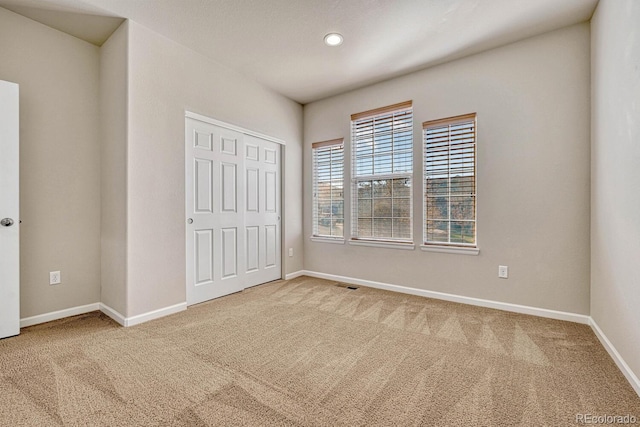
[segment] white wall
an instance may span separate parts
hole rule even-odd
[[[327,99],[304,105],[304,187],[305,269],[422,289],[582,314],[589,314],[589,216],[590,30],[587,22]],[[346,151],[350,150],[350,114],[399,102],[413,99],[415,121],[414,138],[415,189],[414,194],[414,241],[419,245],[422,239],[421,158],[421,122],[473,112],[478,113],[478,239],[481,255],[475,256],[352,246],[311,242],[311,146],[312,142],[344,137]],[[509,266],[509,280],[497,279],[498,264]],[[345,229],[348,237],[350,222],[346,220]],[[346,169],[350,172],[350,160],[348,155]],[[344,212],[351,212],[347,201]]]
[[[285,248],[293,247],[295,256],[284,258],[286,273],[302,269],[302,165],[302,106],[224,67],[224,58],[214,62],[131,21],[129,31],[129,94],[127,165],[127,292],[128,306],[126,316],[132,316],[184,302],[186,293],[185,274],[185,231],[184,112],[188,110],[286,140],[284,177],[285,187],[283,226]]]
[[[640,4],[637,0],[601,0],[592,20],[592,153],[591,186],[591,315],[636,375],[640,378],[640,274],[639,269],[640,249],[640,111]]]
[[[99,97],[99,49],[95,46],[4,9],[0,8],[0,79],[20,84],[20,165],[21,253],[21,318],[28,317],[76,306],[98,302],[100,297],[100,194]],[[55,286],[49,286],[49,271],[61,270],[62,284]]]
[[[127,311],[126,266],[127,196],[127,151],[128,73],[128,23],[126,20],[100,49],[100,79],[101,153],[101,290],[100,301],[121,314]]]

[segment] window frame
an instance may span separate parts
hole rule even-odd
[[[335,243],[343,243],[345,238],[344,228],[345,222],[345,188],[344,186],[345,170],[344,137],[330,140],[312,143],[312,233],[311,240],[316,241],[327,241]],[[342,225],[343,223],[342,235],[321,234],[319,231],[319,207],[318,186],[319,182],[318,177],[318,150],[326,149],[329,148],[329,182],[339,181],[342,185]],[[334,163],[331,157],[335,148],[342,150],[341,172],[339,179],[334,179],[332,168]],[[333,207],[329,215],[330,227],[333,223],[334,219]],[[330,192],[330,206],[333,206],[333,194]]]
[[[414,145],[415,141],[413,105],[411,100],[351,115],[351,199],[351,221],[350,244],[356,245],[380,247],[389,247],[405,249],[414,249],[413,197],[414,191]],[[395,129],[393,123],[389,132],[391,138],[391,150],[383,155],[390,156],[392,164],[390,173],[375,173],[376,156],[382,156],[375,153],[374,145],[371,152],[372,174],[358,174],[358,146],[356,134],[358,124],[366,121],[392,118],[397,114],[405,114],[409,111],[410,117],[403,119],[409,121],[410,144],[409,148],[395,149],[395,135],[402,132],[406,133],[408,129]],[[405,179],[409,182],[409,195],[397,199],[408,199],[408,237],[404,238],[384,237],[375,237],[374,192],[373,183],[377,181]],[[358,234],[359,228],[359,200],[358,183],[368,181],[372,183],[371,194],[371,236],[363,236]],[[393,172],[393,166],[396,154],[408,154],[410,165],[409,171],[399,172]],[[391,235],[393,235],[394,221],[407,218],[394,216],[394,185],[392,181],[391,186],[391,195],[383,198],[389,198],[391,205],[391,217],[382,217],[391,221]],[[372,127],[371,137],[373,142],[375,136],[375,131]]]
[[[477,191],[478,185],[477,142],[477,112],[461,115],[423,122],[423,131],[422,135],[423,147],[422,165],[423,171],[422,199],[423,205],[422,240],[421,250],[430,251],[476,255],[479,253],[478,242],[478,226],[477,214],[478,200]],[[469,195],[473,196],[473,220],[458,220],[465,222],[474,222],[474,228],[473,243],[451,242],[451,231],[450,224],[455,221],[451,219],[451,198],[450,185],[448,185],[449,190],[448,195],[448,207],[447,205],[449,227],[448,232],[448,242],[428,240],[428,236],[427,221],[439,220],[428,217],[428,209],[427,202],[429,195],[434,193],[427,193],[427,158],[429,151],[427,148],[427,131],[430,129],[437,129],[447,126],[450,132],[451,126],[463,124],[473,122],[473,192]],[[449,134],[447,142],[447,147],[449,147],[449,153],[446,161],[450,161],[451,134]],[[450,166],[447,172],[447,177],[450,183],[451,177]]]

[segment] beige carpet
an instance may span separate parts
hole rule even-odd
[[[289,281],[278,281],[190,308],[185,312],[131,328],[122,328],[98,312],[24,329],[21,336],[0,341],[0,426],[94,425],[123,426],[293,425],[502,426],[575,425],[576,414],[640,415],[640,400],[587,326],[365,288],[351,290],[323,280],[304,277]]]

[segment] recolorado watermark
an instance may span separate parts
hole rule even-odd
[[[628,414],[624,415],[614,415],[604,414],[600,415],[590,414],[576,414],[575,420],[577,424],[592,425],[620,424],[636,424],[638,420],[636,416]]]

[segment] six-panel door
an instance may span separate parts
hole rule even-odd
[[[281,278],[280,231],[280,148],[278,144],[194,119],[186,118],[186,153],[187,275],[187,304],[194,304],[242,290],[246,287]]]
[[[252,286],[281,278],[280,199],[280,145],[276,143],[251,136],[245,135],[245,145],[246,203],[245,220],[246,250],[245,256],[246,262],[246,286]]]

